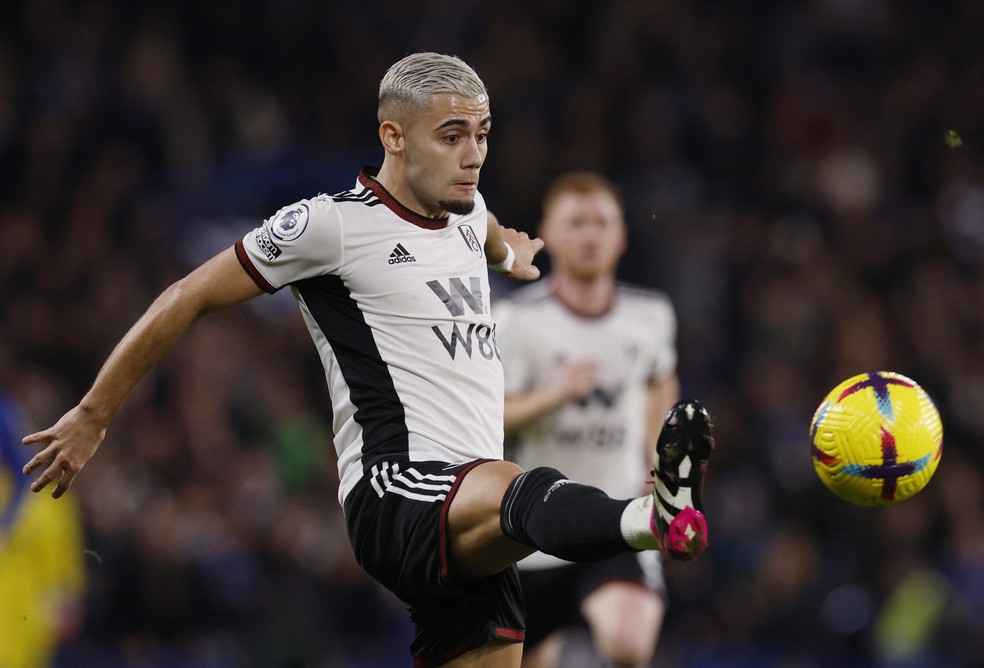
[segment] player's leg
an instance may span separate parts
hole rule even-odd
[[[537,568],[535,564],[525,564],[520,562],[519,574],[526,611],[526,630],[522,668],[556,668],[561,665],[562,653],[567,643],[567,630],[580,622],[581,597],[579,593],[580,573],[583,565],[571,564]]]
[[[565,642],[565,633],[556,631],[533,647],[524,647],[522,662],[522,668],[557,668],[560,664]]]
[[[463,477],[448,512],[448,535],[451,563],[459,576],[479,579],[498,572],[536,549],[570,561],[595,561],[631,550],[660,550],[677,559],[693,559],[707,546],[707,526],[702,512],[701,489],[708,459],[714,445],[709,414],[698,402],[682,400],[668,413],[657,447],[657,456],[654,466],[654,494],[629,501],[611,499],[600,490],[568,480],[557,470],[541,467],[524,472],[512,462],[489,461],[472,468]]]
[[[433,668],[444,665],[473,665],[518,668],[521,658],[521,645],[524,635],[522,594],[516,567],[508,568],[484,578],[462,578],[450,562],[447,515],[460,483],[478,463],[411,462],[377,462],[347,496],[344,503],[352,548],[361,566],[403,601],[416,630],[410,648],[416,668]]]
[[[582,613],[588,622],[598,653],[616,668],[634,668],[648,664],[654,654],[665,610],[665,605],[662,597],[638,583],[625,581],[612,581],[603,584],[587,596],[582,605]]]
[[[630,501],[612,499],[596,488],[575,483],[553,469],[539,468],[525,472],[512,462],[490,461],[474,467],[464,477],[450,506],[448,520],[451,565],[456,577],[478,579],[497,573],[537,549],[571,561],[591,561],[632,550],[621,529],[622,516]],[[651,539],[649,549],[659,549],[649,524],[649,515],[633,517],[636,531],[648,534]]]
[[[520,668],[523,651],[522,644],[494,642],[464,653],[444,664],[440,664],[442,668]]]
[[[535,551],[534,547],[510,539],[503,533],[500,524],[500,508],[504,496],[510,485],[524,471],[514,463],[503,461],[488,461],[469,471],[460,484],[448,512],[448,536],[451,564],[457,577],[465,579],[479,579],[496,573]]]

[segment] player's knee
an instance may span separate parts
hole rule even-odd
[[[451,504],[451,514],[457,527],[467,527],[477,523],[485,523],[491,515],[495,520],[495,509],[501,510],[500,500],[506,496],[514,481],[523,471],[517,464],[505,461],[490,461],[475,467],[463,478]]]
[[[636,625],[629,624],[620,626],[608,625],[593,630],[594,640],[600,656],[615,666],[636,666],[647,665],[654,654],[658,629],[642,628]]]
[[[606,639],[596,638],[596,644],[600,655],[614,666],[623,666],[630,667],[648,665],[655,649],[655,640],[643,634],[633,634],[626,631],[618,631]]]
[[[527,519],[534,506],[541,497],[545,500],[557,485],[567,480],[558,470],[547,467],[538,467],[522,473],[511,482],[504,496],[500,511],[500,524],[504,534],[522,543],[540,547],[528,534]]]
[[[595,591],[585,602],[583,612],[588,620],[595,643],[601,655],[615,666],[633,666],[647,664],[654,653],[662,621],[662,600],[640,587],[626,583],[611,583]]]

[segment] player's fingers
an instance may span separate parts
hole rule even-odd
[[[40,467],[46,465],[51,459],[51,455],[46,448],[45,450],[40,451],[25,464],[22,471],[25,476],[30,474]]]
[[[33,433],[22,438],[22,444],[26,445],[30,445],[51,440],[50,430],[44,430],[44,431]]]
[[[62,496],[71,486],[74,480],[76,473],[73,473],[66,469],[62,471],[62,475],[60,479],[52,492],[52,497],[56,499]]]
[[[46,469],[45,469],[31,485],[31,491],[35,493],[42,491],[44,488],[56,478],[60,477],[61,471],[53,464]]]

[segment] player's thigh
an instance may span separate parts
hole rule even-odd
[[[665,610],[665,603],[661,596],[639,583],[627,581],[612,581],[600,585],[585,598],[582,604],[582,613],[588,623],[599,652],[605,657],[630,663],[648,660],[654,653]]]
[[[564,644],[564,634],[556,631],[533,647],[524,646],[522,668],[561,668],[560,661]]]
[[[441,668],[519,668],[522,660],[522,645],[517,643],[491,643],[470,651],[469,651],[442,665]]]
[[[481,463],[465,475],[450,505],[448,516],[449,543],[452,565],[458,575],[465,578],[481,578],[497,573],[523,557],[533,552],[533,548],[514,541],[503,534],[500,522],[500,511],[504,495],[514,479],[522,473],[522,469],[513,463],[498,460]]]

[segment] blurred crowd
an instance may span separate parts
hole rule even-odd
[[[667,291],[678,308],[682,392],[701,399],[716,417],[718,445],[706,489],[712,548],[695,563],[668,564],[669,610],[657,658],[660,666],[983,666],[984,662],[984,66],[984,4],[976,0],[747,0],[516,1],[365,0],[357,5],[307,0],[104,1],[24,0],[0,5],[0,386],[22,402],[37,428],[47,426],[78,401],[117,339],[166,286],[292,200],[351,188],[360,165],[380,163],[374,106],[378,82],[388,65],[413,50],[459,54],[489,85],[495,126],[481,190],[504,224],[535,232],[541,186],[565,168],[596,169],[624,188],[632,241],[621,278]],[[59,666],[301,666],[344,668],[405,665],[410,629],[400,604],[364,576],[353,560],[338,505],[327,393],[318,358],[289,295],[279,294],[206,318],[135,392],[72,490],[82,509],[87,581],[82,620],[62,644]],[[823,489],[812,470],[807,430],[813,411],[826,392],[849,375],[881,368],[905,373],[927,388],[943,414],[946,452],[928,489],[895,508],[851,507]]]

